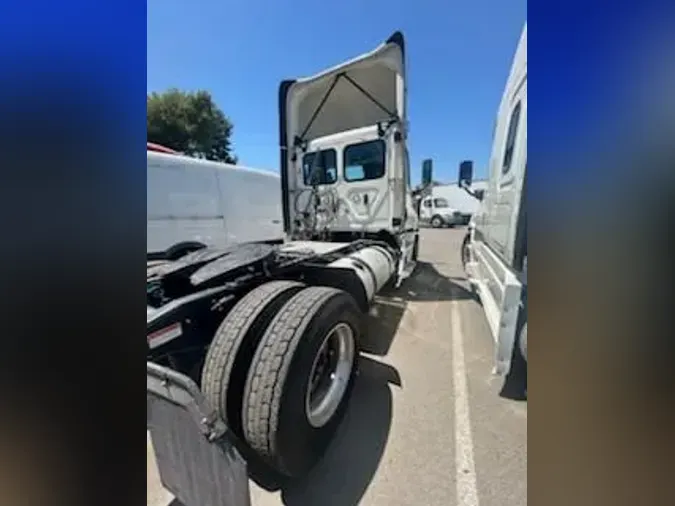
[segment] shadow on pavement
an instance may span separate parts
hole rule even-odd
[[[392,396],[389,383],[401,387],[401,379],[397,371],[392,367],[361,355],[359,365],[359,371],[349,405],[344,418],[323,458],[307,476],[297,480],[284,480],[254,462],[249,461],[249,475],[259,486],[268,491],[280,490],[283,503],[288,506],[347,506],[359,504],[378,467],[388,439],[392,415]]]
[[[377,297],[375,302],[367,319],[365,331],[361,341],[361,351],[378,356],[384,356],[388,353],[406,309],[407,302],[383,297]]]
[[[365,357],[360,357],[360,373],[356,381],[352,398],[344,419],[325,455],[309,475],[300,480],[288,483],[282,490],[282,502],[288,506],[350,506],[359,504],[379,465],[387,442],[391,424],[392,412],[392,394],[388,383],[400,386],[401,380],[397,371],[392,367]]]
[[[391,296],[396,296],[401,298],[408,302],[432,302],[456,300],[476,299],[471,292],[453,280],[458,280],[463,278],[449,277],[441,274],[432,263],[419,261],[413,274],[409,279],[405,280],[400,288],[391,292]]]
[[[471,292],[453,280],[461,280],[462,278],[450,278],[440,273],[432,263],[419,261],[412,276],[403,282],[400,288],[387,287],[375,298],[375,302],[368,317],[366,332],[362,342],[362,351],[375,355],[382,356],[387,355],[409,302],[433,302],[455,300],[478,300]]]

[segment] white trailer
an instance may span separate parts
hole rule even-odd
[[[479,212],[473,216],[462,250],[462,256],[469,279],[479,296],[496,345],[495,372],[512,377],[524,378],[526,390],[527,342],[527,207],[526,203],[527,173],[527,25],[524,26],[499,108],[490,162],[489,182]],[[469,170],[464,174],[460,169],[459,184],[466,188],[471,184],[472,175]]]
[[[174,154],[147,151],[147,248],[148,258],[166,258],[172,260],[206,246],[225,248],[236,244],[252,242],[282,242],[284,237],[281,203],[280,175],[270,172]]]

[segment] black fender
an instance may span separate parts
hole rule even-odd
[[[206,245],[202,243],[194,241],[186,241],[174,245],[167,249],[165,253],[165,259],[172,261],[176,260],[181,257],[189,253],[202,249],[206,247]]]

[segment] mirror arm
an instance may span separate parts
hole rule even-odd
[[[471,196],[477,200],[481,201],[480,200],[475,192],[471,190],[469,186],[466,183],[466,181],[461,181],[460,186],[463,189]]]

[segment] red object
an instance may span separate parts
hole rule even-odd
[[[155,143],[147,142],[147,150],[150,151],[165,153],[170,154],[178,154],[178,152],[169,148]]]

